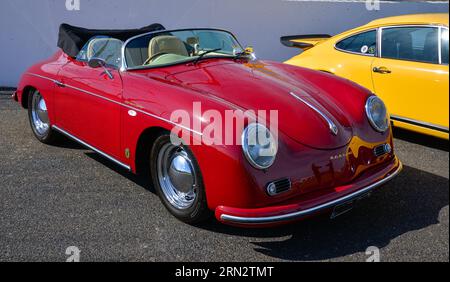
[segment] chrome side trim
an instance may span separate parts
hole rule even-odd
[[[107,101],[140,113],[154,118],[178,127],[189,131],[198,135],[203,136],[203,133],[196,131],[192,129],[176,123],[167,119],[158,116],[147,112],[137,108],[131,106],[102,96],[70,85],[62,83],[59,81],[33,73],[27,73],[30,75],[51,81],[56,84],[60,85],[62,87],[66,87],[83,93],[97,98],[102,99]]]
[[[245,224],[258,224],[273,223],[285,221],[298,219],[333,207],[363,195],[380,186],[383,185],[391,180],[395,177],[402,171],[403,167],[401,161],[397,170],[387,177],[379,181],[364,188],[346,196],[317,206],[309,209],[287,214],[277,216],[263,217],[241,217],[224,214],[221,215],[221,220],[232,223]]]
[[[54,83],[60,82],[58,81],[53,79],[40,75],[32,73],[28,73],[29,75],[37,77],[43,79],[50,81]]]
[[[412,119],[404,117],[393,115],[391,115],[391,119],[395,121],[397,121],[407,123],[414,125],[423,127],[434,130],[440,131],[445,133],[449,133],[449,128],[447,127],[441,126],[434,124],[422,121]]]
[[[328,124],[329,128],[331,133],[336,136],[339,132],[339,131],[335,123],[327,116],[323,113],[316,107],[305,100],[298,96],[292,92],[290,92],[291,97],[292,96],[306,105],[321,116]]]
[[[438,57],[439,63],[441,66],[442,62],[442,27],[439,27],[438,34]]]
[[[441,26],[439,29],[439,47],[438,45],[439,51],[439,64],[442,65],[448,65],[448,63],[443,63],[442,58],[442,34],[444,31],[445,29],[448,33],[449,29],[449,28],[445,26]]]
[[[131,167],[117,160],[109,155],[94,147],[85,142],[57,126],[53,125],[52,128],[57,131],[81,144],[86,147],[92,150],[111,161],[121,166],[129,171],[131,171]]]
[[[375,57],[380,58],[381,58],[382,54],[382,28],[380,27],[378,28],[377,29],[377,56]],[[373,63],[375,60],[372,62]]]
[[[64,86],[65,87],[81,92],[88,95],[93,96],[97,98],[102,99],[107,101],[121,106],[125,106],[126,105],[119,102],[113,100],[91,92],[69,85],[65,84],[63,84]]]

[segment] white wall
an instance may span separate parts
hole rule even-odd
[[[316,33],[336,34],[350,28],[364,24],[373,19],[392,15],[429,12],[448,12],[448,3],[435,4],[425,3],[381,3],[380,11],[367,11],[365,3],[325,1],[291,0],[119,0],[80,0],[80,11],[67,11],[66,0],[0,0],[0,86],[15,86],[22,72],[29,66],[53,53],[56,49],[57,35],[59,24],[65,22],[90,28],[128,28],[141,27],[156,22],[162,23],[169,29],[193,27],[214,27],[226,29],[234,32],[243,45],[252,45],[260,58],[282,61],[296,54],[296,50],[283,47],[278,40],[280,36],[293,34]]]

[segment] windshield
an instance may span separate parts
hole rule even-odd
[[[141,68],[165,66],[188,62],[192,61],[196,62],[205,58],[218,57],[233,57],[244,51],[233,35],[227,32],[218,30],[195,29],[191,30],[169,31],[143,35],[129,41],[125,48],[125,56],[127,68]]]

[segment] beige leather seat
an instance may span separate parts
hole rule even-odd
[[[149,59],[156,55],[161,53],[174,54],[182,56],[190,56],[185,45],[180,39],[174,36],[165,35],[163,36],[159,36],[152,39],[149,43]]]

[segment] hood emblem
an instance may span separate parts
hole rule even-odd
[[[297,99],[317,113],[322,117],[322,119],[326,121],[329,127],[330,131],[333,135],[337,136],[339,132],[338,128],[334,122],[327,116],[316,107],[300,97],[292,92],[290,92],[290,95]]]

